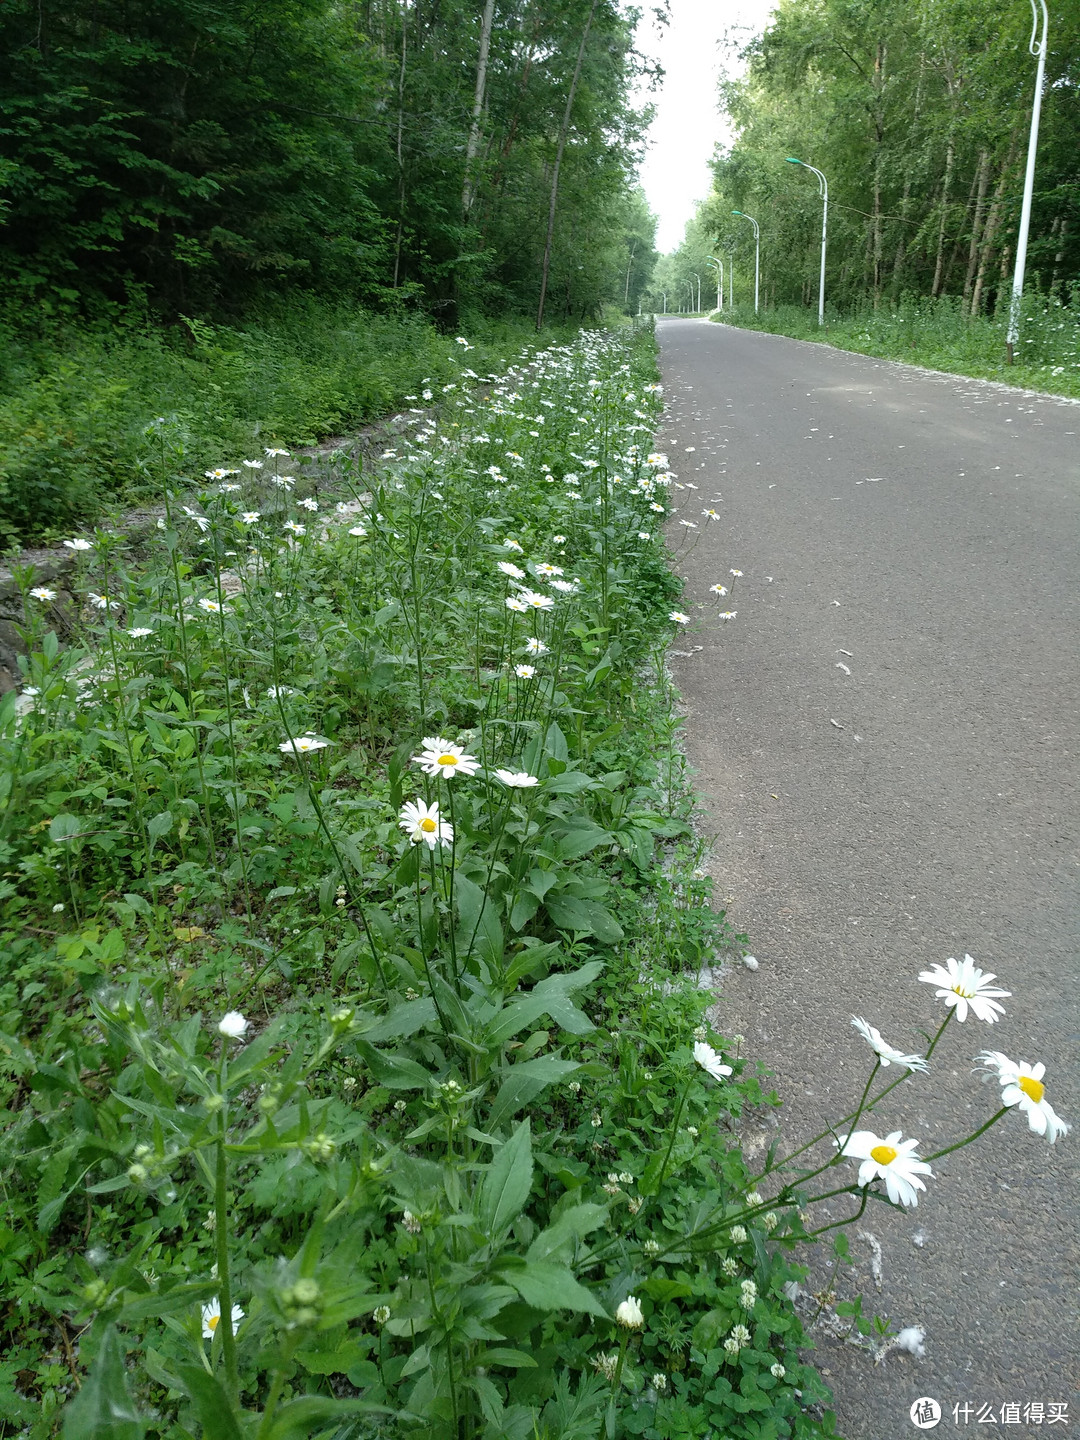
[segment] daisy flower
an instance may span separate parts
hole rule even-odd
[[[529,637],[525,644],[525,649],[528,654],[539,656],[548,653],[549,647],[542,640],[537,637]]]
[[[651,540],[651,532],[639,531],[637,534],[637,538],[643,541],[647,541]]]
[[[1005,1012],[997,1000],[1011,996],[1011,992],[989,985],[997,976],[977,967],[972,957],[966,954],[962,963],[950,956],[944,967],[936,962],[931,969],[921,972],[918,978],[921,982],[942,986],[936,992],[937,998],[943,999],[948,1007],[955,1007],[957,1021],[965,1022],[969,1007],[975,1018],[993,1024]]]
[[[292,739],[287,739],[279,744],[278,749],[283,753],[306,754],[326,748],[331,743],[310,733],[306,734]]]
[[[288,531],[297,536],[303,536],[306,532],[306,528],[303,524],[290,520],[285,523],[283,528]]]
[[[529,607],[519,598],[515,596],[508,596],[505,601],[506,608],[516,613],[527,613]]]
[[[733,1071],[732,1067],[723,1064],[720,1055],[710,1045],[703,1041],[699,1041],[694,1044],[693,1053],[694,1060],[712,1077],[719,1080],[731,1075]]]
[[[440,819],[438,801],[429,806],[422,799],[415,802],[406,802],[400,811],[399,826],[406,832],[411,844],[426,843],[432,851],[439,845],[446,847],[451,845],[454,834],[452,825]]]
[[[208,518],[186,506],[182,506],[183,513],[197,525],[200,531],[205,532],[209,527],[210,522]]]
[[[728,588],[722,584],[717,584],[709,587],[710,593],[714,593],[721,597],[727,596],[728,592]]]
[[[736,578],[740,578],[743,576],[743,572],[739,569],[732,568],[729,573]]]
[[[473,757],[466,754],[462,745],[441,742],[441,737],[434,737],[440,740],[440,744],[425,748],[421,754],[412,757],[413,763],[418,763],[427,775],[434,776],[442,776],[448,779],[459,773],[468,776],[474,775],[480,767],[478,761]]]
[[[33,587],[29,592],[31,596],[43,602],[54,601],[57,597],[57,591],[40,585],[39,587]]]
[[[503,784],[511,788],[530,788],[539,785],[538,778],[526,772],[513,772],[503,769],[497,769],[493,772]]]
[[[81,538],[77,538],[62,541],[63,546],[77,552],[84,552],[92,549],[91,543]]]
[[[690,623],[690,616],[682,612],[676,611],[669,612],[669,620],[679,625],[684,625]]]
[[[243,524],[248,525],[257,523],[261,517],[261,512],[253,511],[246,511],[241,514],[239,518]]]
[[[730,612],[720,612],[718,618],[722,621],[729,621],[735,619],[738,612],[732,611]]]
[[[118,602],[109,600],[106,596],[94,593],[90,593],[87,597],[88,601],[95,609],[102,610],[117,609]]]
[[[350,535],[359,538],[365,538],[368,533],[363,525],[357,525],[350,528],[348,532]]]
[[[295,480],[293,477],[281,476],[273,476],[272,483],[279,488],[287,490],[292,490],[295,484]]]
[[[1008,1107],[1017,1106],[1027,1115],[1030,1131],[1046,1137],[1052,1145],[1059,1136],[1066,1134],[1071,1127],[1059,1117],[1045,1098],[1045,1066],[1041,1063],[1029,1066],[1025,1061],[1017,1064],[1000,1052],[984,1052],[977,1057],[985,1067],[994,1073],[1002,1087],[1001,1103]]]
[[[278,448],[265,448],[264,453],[268,458],[289,457],[290,453],[286,449]]]
[[[250,469],[255,470],[263,468],[263,461],[255,459],[257,460],[245,460],[241,462],[244,467]]]
[[[522,679],[530,679],[535,676],[536,670],[534,666],[526,664],[518,664],[514,666],[516,677]]]
[[[515,540],[506,537],[502,543],[504,548],[510,549],[518,553],[524,553],[523,547]]]
[[[202,1307],[202,1334],[205,1339],[213,1339],[221,1319],[220,1302],[217,1298]],[[240,1322],[244,1317],[244,1312],[239,1305],[233,1305],[231,1309],[231,1320],[232,1334],[236,1334]]]
[[[857,1131],[838,1142],[841,1155],[862,1160],[858,1174],[858,1183],[862,1188],[879,1178],[884,1180],[889,1198],[892,1202],[914,1207],[918,1202],[917,1191],[926,1189],[920,1175],[933,1175],[930,1165],[918,1158],[914,1153],[919,1142],[914,1139],[902,1140],[900,1131],[893,1132],[883,1139],[870,1131]]]
[[[526,588],[521,591],[519,598],[525,607],[541,611],[553,609],[555,603],[552,597],[534,591]]]
[[[522,580],[526,578],[526,572],[511,562],[507,561],[498,561],[497,568],[504,574],[515,580]]]
[[[534,566],[535,573],[544,577],[561,576],[564,574],[563,568],[547,562],[543,562]]]
[[[654,512],[663,514],[665,511],[665,507],[661,504],[655,501],[650,503],[649,509]]]
[[[151,628],[147,627],[135,627],[128,629],[127,633],[131,638],[136,639],[146,638],[153,633]]]
[[[928,1068],[926,1060],[917,1055],[906,1055],[887,1044],[883,1039],[879,1031],[860,1017],[852,1016],[851,1023],[877,1054],[883,1067],[893,1064],[906,1066],[910,1071],[926,1071]]]
[[[557,534],[552,537],[552,543],[558,545],[567,543],[567,535]]]

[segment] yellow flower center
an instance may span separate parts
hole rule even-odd
[[[1033,1102],[1038,1103],[1042,1100],[1045,1090],[1043,1083],[1028,1075],[1020,1075],[1016,1082],[1018,1086]]]
[[[458,757],[448,754],[443,754],[438,757],[438,764],[444,766],[455,766],[458,762]]]
[[[960,984],[952,986],[952,991],[960,997],[969,999],[974,997],[975,992],[964,989]]]
[[[206,1323],[211,1332],[215,1332],[220,1320],[220,1315],[211,1315],[207,1318]]]
[[[420,823],[420,829],[426,833],[432,833],[436,831],[437,825],[435,821],[429,817],[425,817]]]
[[[872,1148],[870,1152],[870,1158],[880,1165],[886,1166],[896,1159],[898,1152],[894,1147],[886,1144],[881,1144]]]

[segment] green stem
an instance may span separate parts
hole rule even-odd
[[[238,1397],[239,1385],[237,1353],[232,1321],[232,1294],[228,1242],[228,1177],[226,1147],[227,1119],[227,1104],[224,1097],[225,1071],[225,1060],[223,1055],[219,1076],[223,1106],[219,1113],[219,1128],[216,1146],[215,1195],[215,1235],[218,1278],[219,1324],[221,1331],[227,1388],[234,1404]]]

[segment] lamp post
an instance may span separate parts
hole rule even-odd
[[[662,292],[663,307],[663,311],[662,313],[666,315],[667,311],[667,292]]]
[[[754,226],[755,242],[755,274],[754,303],[755,315],[758,315],[759,293],[759,269],[760,247],[760,235],[758,222],[752,217],[734,209],[732,214],[748,220]]]
[[[700,274],[696,274],[695,277],[697,281],[697,296],[696,313],[700,313],[701,309],[701,278]]]
[[[1037,40],[1039,17],[1034,0],[1030,0],[1033,18],[1033,27],[1028,51],[1038,59],[1020,223],[1017,241],[1016,259],[1007,335],[1007,363],[1012,366],[1014,359],[1014,347],[1018,339],[1021,301],[1023,289],[1036,157],[1048,34],[1048,15],[1045,0],[1039,0],[1042,14],[1042,36]]]
[[[820,170],[794,157],[786,157],[788,163],[799,165],[810,170],[819,178],[819,193],[823,198],[823,211],[819,289],[819,326],[824,324],[824,298],[828,197],[828,186],[826,177]]]
[[[717,308],[718,312],[722,313],[723,307],[723,264],[717,257],[709,256],[706,260],[707,265],[711,264],[717,266]]]

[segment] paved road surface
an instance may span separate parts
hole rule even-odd
[[[999,1091],[972,1076],[972,1057],[985,1048],[1048,1066],[1047,1095],[1063,1118],[1080,1122],[1078,840],[1080,405],[701,321],[668,319],[658,324],[668,412],[663,440],[680,483],[670,535],[694,624],[675,641],[674,671],[686,702],[687,746],[717,841],[710,867],[737,927],[748,931],[761,969],[733,974],[724,985],[725,1027],[772,1067],[785,1104],[784,1132],[803,1135],[850,1103],[870,1053],[848,1022],[860,1013],[901,1049],[918,1050],[942,1013],[931,988],[915,978],[925,966],[969,953],[1013,994],[1001,1023],[953,1025],[929,1076],[908,1083],[877,1125],[921,1137],[926,1154],[992,1114]],[[1080,1427],[1077,1235],[1080,1127],[1051,1149],[1014,1111],[979,1143],[938,1163],[928,1196],[907,1216],[874,1205],[863,1223],[882,1244],[883,1290],[874,1292],[868,1243],[851,1236],[868,1310],[926,1330],[926,1358],[892,1354],[877,1368],[866,1354],[825,1339],[819,1345],[845,1440],[899,1440],[919,1433],[907,1414],[917,1396],[937,1397],[945,1413],[937,1434],[1066,1435]],[[745,572],[727,601],[707,593],[734,568]],[[1070,1427],[1048,1428],[1050,1402],[1068,1402]],[[1045,1405],[1043,1427],[1022,1419],[1029,1403]],[[1020,1405],[1021,1424],[1002,1419],[1007,1404]]]

